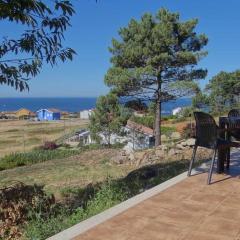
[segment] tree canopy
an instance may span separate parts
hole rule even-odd
[[[19,24],[25,28],[18,39],[3,36],[0,45],[0,84],[5,84],[16,88],[21,91],[29,88],[28,81],[31,77],[35,77],[40,71],[44,62],[45,62],[53,66],[59,60],[63,62],[68,59],[72,60],[73,56],[75,53],[73,49],[63,46],[62,43],[64,39],[64,33],[70,25],[70,19],[74,12],[71,2],[67,0],[55,0],[51,1],[35,0],[0,0],[0,20]]]
[[[208,93],[209,105],[211,109],[212,112],[223,112],[223,111],[238,105],[239,104],[240,82],[240,70],[236,70],[238,71],[230,72],[226,72],[222,71],[216,75],[210,80],[208,85],[206,87],[206,92]]]
[[[100,134],[104,136],[104,140],[106,140],[108,145],[112,144],[111,143],[111,135],[115,133],[117,134],[121,134],[122,132],[122,125],[123,127],[126,123],[129,116],[129,112],[121,105],[119,103],[117,96],[111,93],[105,96],[100,96],[97,101],[95,110],[94,111],[90,118],[90,122],[89,127],[91,134],[92,138],[96,140],[96,141],[100,141],[102,140]]]
[[[167,101],[189,94],[196,88],[195,80],[203,79],[206,75],[208,71],[196,67],[199,61],[202,57],[206,56],[207,52],[202,50],[208,41],[207,37],[203,34],[197,34],[195,29],[199,20],[193,19],[184,22],[180,20],[180,15],[177,13],[172,13],[165,9],[160,9],[156,16],[149,14],[144,14],[139,21],[132,19],[129,23],[127,27],[124,27],[119,30],[119,39],[112,39],[112,45],[109,49],[112,55],[111,60],[112,65],[105,77],[105,83],[110,87],[112,92],[116,93],[119,96],[126,96],[155,103],[155,130],[156,146],[161,143],[161,134],[160,130],[161,120],[161,103]]]
[[[194,109],[201,109],[207,107],[209,104],[209,100],[208,95],[201,90],[200,87],[197,87],[195,91],[195,95],[192,98],[192,105]]]

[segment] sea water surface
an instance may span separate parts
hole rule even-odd
[[[74,98],[66,97],[62,98],[57,98],[0,98],[0,111],[15,111],[21,108],[26,108],[32,111],[36,111],[43,108],[56,108],[65,111],[74,112],[78,112],[87,109],[91,109],[95,107],[97,98],[95,97],[79,97]],[[167,115],[171,114],[173,109],[177,107],[183,107],[191,105],[191,98],[182,98],[175,101],[171,101],[166,103],[163,103],[162,108],[162,114]]]

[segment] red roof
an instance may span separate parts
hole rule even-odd
[[[153,129],[152,129],[141,124],[136,123],[130,120],[129,121],[128,119],[127,124],[126,126],[131,129],[133,129],[139,132],[143,133],[147,135],[152,135],[154,134]]]

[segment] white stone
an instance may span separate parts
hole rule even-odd
[[[171,134],[171,138],[175,139],[179,139],[181,136],[179,132],[174,132]]]
[[[190,147],[195,145],[195,139],[193,138],[188,139],[186,141],[186,145],[189,146],[190,146]]]

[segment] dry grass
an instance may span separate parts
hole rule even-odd
[[[2,171],[0,177],[0,187],[8,184],[13,181],[20,181],[26,184],[41,184],[45,185],[45,189],[53,193],[58,197],[61,189],[68,187],[83,187],[90,183],[95,183],[104,180],[109,177],[114,178],[125,176],[129,172],[135,168],[129,164],[119,165],[115,164],[110,161],[111,157],[117,155],[118,149],[103,149],[101,150],[94,150],[83,152],[82,154],[63,159],[52,160],[45,162],[28,166],[20,167],[8,170]]]
[[[70,132],[80,128],[86,127],[89,121],[77,119],[72,119],[70,120],[65,120],[65,123],[63,120],[50,122],[33,122],[21,120],[7,121],[3,120],[0,123],[0,157],[10,153],[28,151],[40,145],[46,141],[52,141],[57,139]]]

